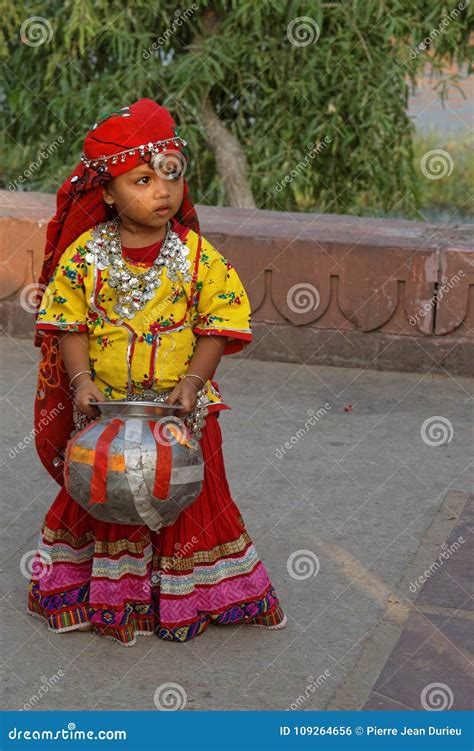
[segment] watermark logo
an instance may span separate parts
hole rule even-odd
[[[168,417],[162,417],[155,422],[153,429],[153,435],[155,442],[158,446],[162,446],[167,447],[179,444],[191,449],[197,449],[197,440],[191,435],[190,431],[183,420],[179,417],[175,415],[171,415]],[[174,403],[173,407],[179,410],[179,406]]]
[[[432,416],[424,421],[420,430],[421,437],[424,443],[429,446],[437,447],[451,442],[454,434],[454,429],[452,424],[449,419],[442,416]]]
[[[317,22],[313,18],[306,16],[300,16],[293,19],[290,22],[287,27],[287,37],[291,44],[297,47],[304,47],[317,42],[320,36],[320,28]]]
[[[26,552],[22,557],[20,563],[20,570],[25,579],[33,578],[37,581],[48,576],[51,572],[53,563],[50,555],[44,551],[31,550]]]
[[[449,176],[453,173],[454,163],[452,157],[447,151],[440,149],[435,149],[425,153],[421,159],[420,165],[423,176],[431,180],[438,180]]]
[[[454,700],[454,695],[452,690],[446,683],[431,683],[423,688],[420,698],[423,709],[430,711],[441,711],[448,710],[452,707]]]
[[[288,290],[286,299],[288,307],[295,313],[300,313],[304,314],[310,311],[317,310],[320,304],[320,294],[318,289],[310,283],[306,282],[302,282],[294,285]]]
[[[305,580],[311,578],[315,578],[319,572],[320,568],[320,562],[318,557],[313,551],[302,549],[294,552],[290,555],[287,561],[287,570],[292,579],[299,580]]]
[[[20,28],[20,38],[23,43],[31,47],[37,47],[50,42],[53,36],[53,30],[49,21],[43,17],[37,16],[31,16],[24,21]]]
[[[51,305],[53,296],[50,290],[49,291],[46,284],[39,285],[36,283],[29,283],[22,288],[19,299],[20,305],[27,313],[35,314],[38,304],[45,310]]]
[[[170,682],[159,685],[154,694],[154,703],[157,708],[162,711],[175,711],[184,709],[187,701],[187,697],[185,689],[179,684]]]
[[[156,154],[151,157],[151,165],[159,177],[168,180],[174,180],[185,175],[187,170],[188,162],[184,154],[177,150],[168,149],[166,151]]]

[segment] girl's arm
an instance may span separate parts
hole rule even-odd
[[[187,373],[199,375],[205,381],[212,377],[216,370],[224,351],[227,341],[227,336],[220,336],[204,335],[198,337],[194,354],[188,366]],[[174,404],[177,400],[182,403],[186,412],[190,412],[195,408],[197,401],[197,393],[203,386],[202,382],[197,378],[192,378],[188,377],[181,380],[172,391],[167,400],[168,404]]]
[[[198,337],[194,354],[189,364],[187,372],[201,376],[204,381],[206,381],[213,376],[222,357],[227,341],[227,336],[220,336],[204,335]],[[202,388],[202,383],[197,379],[191,379],[194,381]]]
[[[80,411],[90,416],[96,416],[98,412],[97,408],[90,406],[90,401],[104,401],[103,394],[95,384],[87,372],[83,373],[80,371],[89,371],[90,366],[89,357],[89,336],[87,332],[60,332],[59,337],[59,345],[64,364],[70,379],[78,373],[82,373],[73,380],[72,386],[75,392],[74,397],[75,404]]]

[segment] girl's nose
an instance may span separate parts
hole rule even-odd
[[[169,185],[167,180],[161,178],[157,178],[155,186],[154,197],[157,198],[169,198]]]

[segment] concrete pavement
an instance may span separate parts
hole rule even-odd
[[[2,643],[3,667],[2,709],[19,709],[32,703],[36,709],[154,709],[155,690],[166,683],[179,684],[185,692],[187,709],[311,709],[364,706],[415,605],[420,590],[411,593],[409,583],[422,576],[458,522],[472,484],[471,461],[472,380],[450,376],[369,371],[261,361],[234,357],[224,358],[216,376],[224,396],[233,409],[221,414],[226,469],[232,493],[289,619],[288,628],[274,632],[242,626],[211,627],[201,636],[185,644],[168,643],[153,637],[138,637],[136,645],[128,649],[89,633],[53,634],[42,622],[25,615],[27,580],[19,567],[23,556],[34,549],[41,522],[58,489],[37,460],[33,442],[25,440],[32,428],[32,410],[38,352],[29,340],[0,338],[3,374],[2,397]],[[452,607],[469,609],[461,596]],[[452,605],[444,605],[448,617]]]

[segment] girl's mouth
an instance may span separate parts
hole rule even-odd
[[[165,207],[160,209],[157,209],[153,212],[156,214],[160,216],[162,216],[166,215],[169,211],[170,210],[168,206]]]

